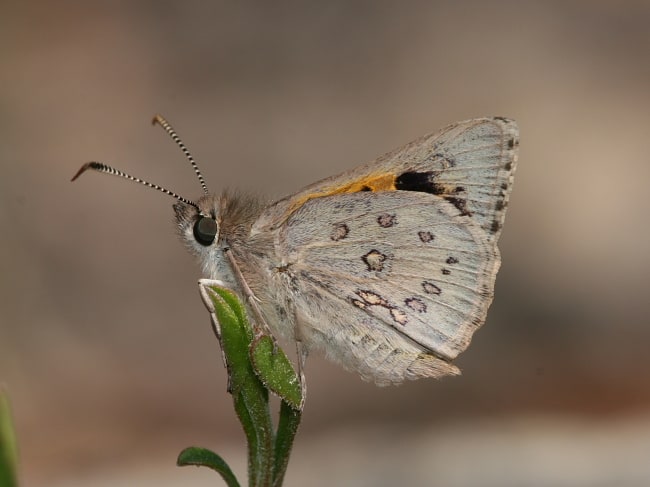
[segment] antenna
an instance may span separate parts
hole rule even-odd
[[[122,171],[100,162],[92,161],[83,165],[71,180],[74,181],[88,169],[124,178],[141,184],[169,195],[184,203],[192,206],[200,211],[196,203],[160,186],[130,175]],[[152,120],[153,125],[157,123],[162,126],[172,139],[178,146],[191,164],[205,194],[209,194],[205,181],[197,165],[192,156],[176,132],[166,119],[157,113]]]
[[[182,151],[190,163],[203,189],[205,195],[210,195],[204,179],[198,167],[191,154],[173,128],[165,118],[159,114],[156,114],[151,122],[155,125],[157,123],[165,129],[165,130]]]
[[[83,165],[71,180],[74,181],[88,169],[120,177],[136,182],[153,189],[160,191],[173,197],[179,201],[192,206],[200,212],[198,205],[194,202],[182,197],[176,193],[166,189],[160,186],[130,175],[112,167],[102,163],[93,161],[94,162],[89,162]]]

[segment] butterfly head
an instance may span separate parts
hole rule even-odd
[[[89,162],[83,165],[72,179],[73,181],[86,171],[91,170],[116,176],[136,182],[174,197],[177,201],[174,208],[177,223],[183,239],[194,253],[204,258],[204,253],[209,251],[219,239],[219,199],[209,194],[205,181],[195,161],[171,125],[161,115],[156,115],[152,123],[161,125],[168,134],[181,149],[190,163],[202,187],[204,195],[195,202],[185,198],[163,187],[138,178],[100,162]]]
[[[193,253],[196,254],[203,260],[205,254],[211,252],[219,241],[220,225],[219,197],[212,195],[206,195],[191,204],[186,202],[180,201],[173,205],[175,218],[180,235],[182,239]]]

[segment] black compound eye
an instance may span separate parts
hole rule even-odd
[[[198,220],[194,223],[193,232],[194,236],[197,242],[204,246],[209,246],[214,242],[217,232],[217,223],[212,217],[199,216]]]

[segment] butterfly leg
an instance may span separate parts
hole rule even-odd
[[[301,393],[301,397],[300,410],[302,410],[305,402],[306,396],[306,380],[304,371],[305,371],[306,360],[308,355],[308,349],[300,339],[296,339],[296,347],[298,370],[298,375],[300,383]]]
[[[204,303],[210,314],[211,322],[213,331],[215,334],[220,344],[221,342],[221,328],[214,305],[211,299],[211,294],[214,292],[210,290],[210,286],[226,287],[222,281],[213,279],[201,279],[198,281],[200,294]],[[222,346],[220,348],[224,367],[228,368],[226,357]],[[230,374],[228,374],[228,383],[227,388],[228,392],[231,392]]]
[[[277,346],[276,340],[261,311],[258,304],[258,299],[248,285],[244,277],[236,260],[231,251],[228,248],[225,253],[231,265],[233,272],[235,275],[245,297],[246,301],[254,315],[254,319],[252,324],[255,337],[258,338],[263,335],[269,336],[273,339],[274,347]]]

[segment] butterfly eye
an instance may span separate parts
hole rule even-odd
[[[199,216],[198,220],[194,223],[193,232],[195,238],[198,243],[204,246],[209,246],[214,242],[217,232],[217,223],[212,217]]]

